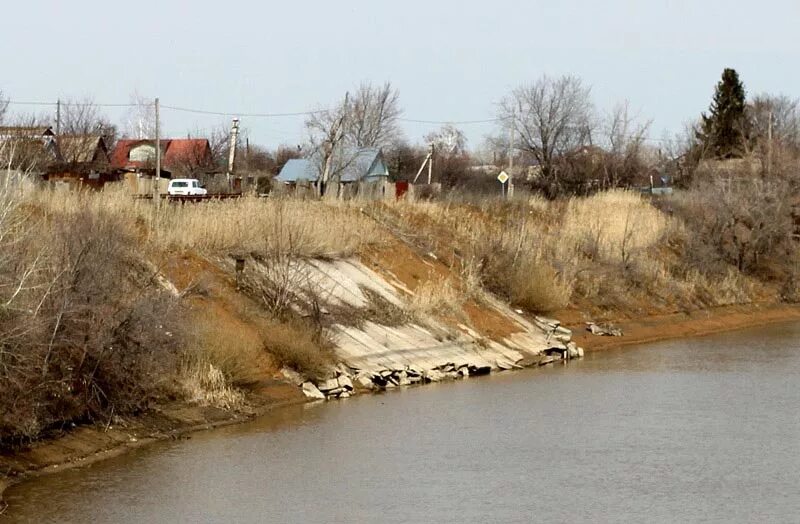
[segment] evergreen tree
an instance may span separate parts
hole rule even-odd
[[[742,156],[748,139],[747,121],[745,113],[746,107],[746,96],[744,87],[737,72],[733,69],[727,68],[723,71],[721,80],[716,87],[712,102],[709,109],[709,114],[702,113],[702,127],[698,137],[703,143],[706,150],[718,158],[726,158]]]

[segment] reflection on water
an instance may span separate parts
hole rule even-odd
[[[584,360],[549,369],[530,370],[320,404],[289,407],[252,423],[193,435],[191,440],[154,445],[98,464],[38,479],[8,491],[10,522],[514,522],[548,521],[567,522],[797,521],[800,511],[800,325],[789,325],[588,355]]]

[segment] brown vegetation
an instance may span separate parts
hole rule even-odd
[[[596,320],[688,311],[731,304],[798,300],[800,275],[791,197],[797,190],[786,177],[738,182],[705,177],[692,190],[657,199],[622,190],[551,200],[525,194],[510,200],[464,200],[453,194],[445,201],[389,202],[334,202],[279,198],[155,206],[110,188],[98,194],[53,192],[32,188],[24,176],[6,175],[0,195],[0,444],[36,437],[50,428],[73,422],[109,420],[111,416],[141,413],[171,397],[227,408],[241,407],[245,390],[286,365],[315,380],[326,377],[334,362],[329,330],[335,321],[397,323],[434,317],[476,327],[489,336],[501,337],[512,327],[486,325],[494,295],[530,313],[580,312]],[[368,305],[357,311],[339,311],[329,304],[308,270],[312,261],[357,255],[382,272],[408,297],[402,307],[367,293]],[[245,270],[237,277],[233,258],[245,259]]]

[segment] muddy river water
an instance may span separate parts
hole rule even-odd
[[[156,444],[110,460],[23,483],[7,491],[8,513],[0,522],[454,522],[800,522],[800,325],[794,324],[663,343],[593,354],[564,366],[515,372],[326,403],[286,408],[251,423],[192,435],[190,440]]]

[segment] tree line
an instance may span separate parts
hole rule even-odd
[[[649,137],[651,122],[632,110],[627,102],[621,102],[607,111],[598,111],[591,98],[591,87],[575,76],[542,77],[511,89],[497,104],[496,130],[476,147],[470,147],[463,131],[452,125],[444,125],[413,143],[403,134],[400,92],[390,83],[363,83],[334,103],[309,113],[304,123],[306,138],[299,144],[285,144],[272,149],[251,142],[245,125],[237,154],[239,170],[275,176],[289,158],[307,157],[315,160],[322,178],[334,180],[362,148],[381,148],[396,178],[411,179],[432,147],[434,152],[436,180],[449,187],[490,188],[492,179],[485,175],[514,163],[515,184],[553,197],[563,194],[585,194],[599,189],[647,185],[653,181],[687,186],[709,161],[748,158],[757,162],[761,171],[785,173],[800,156],[800,124],[799,101],[785,95],[759,94],[747,101],[745,88],[736,70],[725,68],[708,109],[676,136],[656,140]],[[63,135],[102,135],[110,149],[118,137],[153,139],[155,123],[151,102],[134,93],[122,126],[116,126],[90,98],[65,100],[61,105],[57,131]],[[229,123],[225,121],[210,129],[189,131],[186,136],[209,138],[215,165],[225,166],[229,137]],[[13,121],[0,91],[0,125],[34,126],[53,119],[42,116],[19,116]]]

